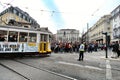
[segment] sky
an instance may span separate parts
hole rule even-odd
[[[102,16],[109,14],[119,5],[120,5],[120,0],[0,0],[0,12],[4,10],[11,5],[14,6],[14,7],[18,7],[24,11],[28,13],[29,13],[29,15],[35,19],[41,27],[48,27],[48,28],[53,34],[57,33],[57,30],[64,29],[75,29],[79,30],[80,33],[87,31],[87,23],[89,24],[89,28],[93,26]],[[9,3],[10,5],[6,5]]]

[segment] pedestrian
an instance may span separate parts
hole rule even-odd
[[[83,41],[80,45],[79,50],[79,57],[78,61],[82,61],[81,60],[83,61],[84,57],[85,45],[84,46]]]
[[[120,55],[120,49],[119,51],[120,47],[118,41],[116,41],[117,51],[117,55],[118,59]]]
[[[114,49],[112,51],[114,56],[112,56],[112,58],[116,58],[119,57],[119,53],[118,55],[119,49],[119,45],[117,40],[115,43],[114,42],[112,48]]]
[[[89,43],[88,48],[88,53],[91,52],[91,54],[93,50],[92,47],[92,43]]]

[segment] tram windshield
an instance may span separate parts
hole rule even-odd
[[[41,41],[47,41],[47,35],[43,34],[41,34]]]

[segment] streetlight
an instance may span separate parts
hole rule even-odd
[[[106,52],[106,58],[108,58],[107,50],[108,46],[107,41],[107,32],[102,32],[102,34],[104,34],[106,38],[106,50],[105,48]]]

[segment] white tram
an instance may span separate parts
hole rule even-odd
[[[50,44],[50,37],[51,33],[48,31],[44,31],[36,29],[25,28],[17,26],[0,26],[0,55],[3,54],[1,55],[6,54],[18,54],[16,55],[23,54],[46,54],[51,53]]]

